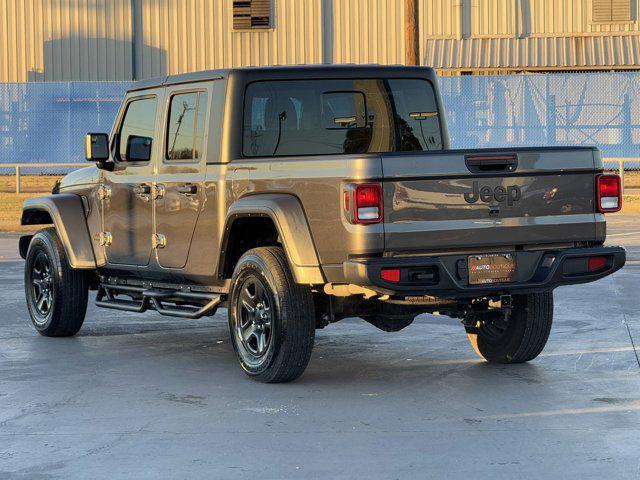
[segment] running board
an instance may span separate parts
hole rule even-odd
[[[101,284],[99,287],[95,304],[100,307],[138,313],[142,313],[148,310],[154,310],[162,315],[187,319],[198,319],[206,315],[212,315],[216,312],[218,305],[225,300],[225,296],[220,294],[191,292],[166,289],[149,289],[141,286]],[[177,305],[178,301],[198,304],[200,306],[189,306]],[[122,295],[128,296],[129,299],[117,298]],[[168,306],[167,303],[174,303]]]

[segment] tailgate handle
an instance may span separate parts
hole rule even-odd
[[[487,173],[504,171],[513,172],[517,169],[518,163],[517,155],[513,154],[514,155],[471,155],[465,156],[465,163],[468,169],[473,173]]]

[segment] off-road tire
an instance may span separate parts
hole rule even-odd
[[[35,328],[41,335],[51,337],[63,337],[75,335],[80,329],[83,323],[86,313],[88,298],[88,280],[86,272],[72,269],[69,265],[64,249],[54,228],[45,228],[36,233],[30,243],[26,257],[24,275],[25,291],[28,308],[32,323]],[[48,307],[38,308],[37,295],[38,291],[33,285],[38,282],[41,286],[47,283],[46,291],[50,300]],[[47,281],[37,277],[38,272],[50,271],[46,276]],[[44,265],[49,265],[45,270]]]
[[[489,362],[506,364],[511,363],[523,363],[534,359],[541,353],[547,342],[552,325],[553,315],[553,292],[548,292],[513,296],[513,309],[506,328],[502,334],[497,335],[483,326],[478,327],[477,333],[468,333],[469,340],[477,354]]]
[[[305,370],[310,359],[314,343],[315,331],[315,315],[312,294],[308,287],[296,284],[283,249],[279,247],[260,247],[248,251],[241,257],[236,266],[232,278],[228,306],[228,314],[231,339],[241,367],[249,377],[260,382],[271,383],[289,382],[298,378]],[[244,289],[252,286],[251,282],[260,283],[265,294],[270,314],[268,343],[264,353],[260,354],[259,349],[243,339],[242,326],[246,316],[256,315],[242,310],[241,296]]]

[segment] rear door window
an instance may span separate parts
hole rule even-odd
[[[204,141],[206,102],[207,92],[191,92],[171,96],[167,128],[166,147],[166,160],[182,160],[199,159],[202,155],[202,149]]]
[[[407,151],[441,150],[442,144],[439,116],[434,92],[430,82],[420,79],[332,79],[326,80],[282,81],[263,81],[250,84],[246,89],[245,98],[243,130],[243,154],[249,157],[266,156],[347,154]]]

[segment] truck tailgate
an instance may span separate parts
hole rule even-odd
[[[605,235],[604,216],[595,212],[595,177],[602,169],[600,154],[595,148],[563,148],[552,147],[535,149],[455,150],[414,154],[382,154],[385,243],[385,252],[417,252],[504,246],[523,247],[530,245],[551,244],[584,241],[603,241]]]

